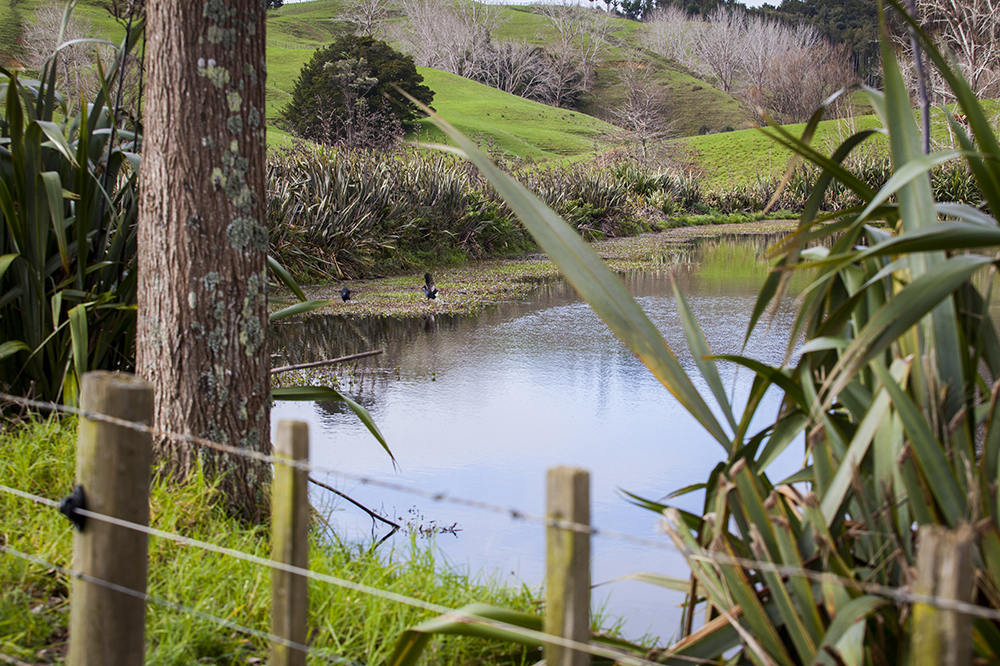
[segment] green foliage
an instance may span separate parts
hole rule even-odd
[[[686,621],[704,612],[705,624],[656,656],[657,662],[680,665],[696,661],[772,664],[897,664],[906,660],[909,606],[872,589],[908,589],[918,547],[916,527],[976,525],[975,603],[994,613],[1000,606],[1000,518],[996,482],[1000,468],[1000,399],[994,383],[1000,374],[1000,342],[989,307],[1000,229],[991,211],[1000,210],[1000,142],[971,88],[921,32],[919,38],[935,68],[957,99],[972,132],[951,121],[963,149],[922,154],[920,133],[888,37],[882,39],[886,92],[867,91],[887,130],[891,169],[883,185],[873,187],[846,160],[876,134],[865,129],[846,138],[829,156],[810,145],[824,109],[818,110],[799,137],[775,126],[775,140],[823,170],[813,183],[796,231],[771,250],[776,263],[759,295],[745,340],[771,306],[784,298],[792,272],[809,276],[788,341],[788,364],[775,368],[741,355],[713,356],[699,325],[675,285],[678,312],[703,393],[619,281],[563,220],[453,129],[444,127],[492,183],[581,295],[721,447],[721,461],[706,480],[657,501],[632,496],[636,504],[666,516],[669,534],[692,568],[688,585],[655,573],[636,573],[634,578],[673,589],[687,589]],[[952,172],[964,191],[977,193],[982,206],[935,201],[932,169],[955,159],[963,164]],[[744,367],[755,377],[747,402],[739,411],[731,404],[716,364],[722,361]],[[978,661],[1000,662],[1000,643],[994,622],[977,618],[973,628]],[[802,469],[784,480],[772,479],[768,470],[776,457],[803,442]],[[859,203],[823,214],[822,204],[834,182],[841,183]],[[669,506],[674,497],[698,490],[706,496],[700,516]],[[781,390],[783,405],[776,417],[756,414],[765,391]]]
[[[507,207],[476,171],[456,157],[405,149],[384,153],[299,146],[273,154],[268,167],[269,234],[275,253],[300,281],[354,278],[450,261],[515,253],[532,248],[531,240]],[[543,167],[508,165],[517,178],[572,219],[575,228],[589,237],[616,236],[648,229],[621,183],[593,165],[548,165]]]
[[[450,607],[458,607],[477,601],[530,612],[537,603],[536,595],[525,587],[506,587],[489,578],[478,579],[437,559],[433,542],[413,540],[399,552],[376,551],[364,545],[340,543],[328,530],[319,511],[311,525],[311,570]],[[150,538],[148,593],[262,631],[270,631],[270,569],[158,538]],[[31,663],[58,659],[69,617],[70,578],[11,555],[0,553],[0,652]],[[363,664],[378,664],[391,656],[394,639],[407,628],[429,619],[425,611],[327,584],[310,583],[310,643],[314,648]],[[197,473],[181,484],[158,476],[151,489],[150,526],[265,558],[270,557],[270,536],[266,527],[249,528],[228,516],[214,489]],[[54,419],[7,426],[0,434],[0,484],[57,500],[73,488],[76,421]],[[151,602],[146,612],[146,665],[159,666],[204,663],[231,664],[266,660],[268,645],[263,641]],[[55,510],[0,492],[0,543],[65,567],[72,567],[73,526]],[[427,644],[428,664],[533,664],[530,649],[450,636]]]
[[[430,104],[434,93],[422,84],[423,78],[417,71],[411,57],[403,55],[384,42],[368,36],[345,35],[327,47],[316,52],[299,74],[289,103],[282,112],[283,123],[293,133],[300,137],[332,144],[346,138],[350,128],[362,122],[364,114],[370,114],[372,118],[391,118],[408,127],[419,115],[417,107],[396,92],[395,85],[422,103]]]
[[[138,157],[133,151],[131,134],[114,128],[106,93],[112,88],[120,64],[143,31],[140,24],[124,42],[105,79],[105,88],[94,101],[76,114],[54,89],[55,61],[45,68],[42,81],[24,80],[11,70],[0,69],[0,93],[6,99],[0,129],[0,210],[4,220],[0,233],[0,340],[0,383],[6,391],[75,403],[79,376],[91,369],[129,370],[134,362],[136,274],[136,236]]]

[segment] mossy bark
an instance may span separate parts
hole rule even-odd
[[[139,299],[137,353],[138,373],[156,388],[155,421],[159,428],[198,436],[257,451],[269,452],[267,310],[264,92],[265,76],[265,5],[259,0],[209,0],[187,4],[176,0],[151,0],[147,6],[147,51],[148,83],[144,113],[145,131],[139,235]],[[220,480],[220,488],[235,513],[253,522],[262,518],[268,467],[252,461],[165,439],[156,441],[156,452],[168,470],[183,479],[201,464],[209,477]]]

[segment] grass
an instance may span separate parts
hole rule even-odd
[[[505,587],[440,563],[431,542],[412,540],[405,552],[384,552],[356,544],[343,544],[323,532],[321,519],[312,523],[310,569],[454,608],[478,600],[528,611],[536,610],[537,594],[525,587]],[[269,631],[270,570],[247,563],[152,537],[150,544],[149,593],[252,628]],[[30,662],[62,663],[65,659],[69,579],[64,575],[0,552],[0,652]],[[379,663],[389,655],[400,632],[429,616],[427,612],[329,585],[310,583],[310,626],[313,645],[366,665]],[[75,420],[54,418],[13,425],[8,422],[0,436],[0,483],[55,500],[69,493],[73,484],[75,449]],[[262,641],[151,603],[147,608],[146,665],[253,663],[251,658],[266,659],[267,647]],[[159,479],[151,489],[151,526],[269,558],[269,535],[266,527],[249,528],[227,517],[214,500],[214,491],[198,476],[181,485]],[[0,492],[0,543],[64,567],[71,567],[72,525],[54,510]],[[523,664],[538,659],[511,645],[457,638],[436,639],[425,663]]]
[[[700,173],[706,188],[724,188],[753,182],[757,177],[780,178],[784,173],[791,153],[778,145],[766,134],[772,130],[765,128],[743,130],[677,139],[671,142],[685,164]],[[866,129],[879,129],[882,125],[876,116],[868,114],[853,117],[824,121],[819,124],[813,145],[828,155],[851,134]],[[931,140],[938,146],[955,144],[940,108],[932,108]],[[876,136],[867,140],[859,150],[862,155],[886,155],[886,143],[882,137]],[[995,100],[983,100],[984,110],[995,116],[1000,116],[1000,107]],[[804,123],[782,126],[798,138],[806,128]]]
[[[558,159],[606,148],[608,142],[594,139],[610,133],[612,126],[592,118],[578,118],[590,114],[600,116],[621,98],[614,65],[623,57],[620,44],[637,44],[639,23],[614,18],[618,26],[608,63],[598,69],[595,90],[585,98],[581,113],[562,112],[471,83],[466,80],[437,71],[423,70],[427,84],[436,92],[434,107],[445,117],[470,134],[478,136],[517,157],[539,160]],[[351,28],[342,18],[346,0],[315,0],[291,4],[268,12],[267,53],[268,79],[266,94],[267,117],[273,121],[289,99],[299,71],[315,50],[329,43]],[[654,59],[658,76],[668,90],[675,131],[681,135],[693,134],[705,123],[713,130],[726,125],[745,127],[747,117],[736,99],[691,77],[670,60]],[[517,38],[544,45],[551,37],[547,22],[526,6],[503,7],[504,22],[498,29],[494,39]],[[123,31],[97,0],[80,0],[75,12],[92,23],[99,36],[115,42]],[[9,3],[0,3],[0,26],[10,28],[16,24],[15,13],[25,20],[46,0],[19,0],[14,10]],[[269,145],[284,145],[290,138],[282,131],[269,131]],[[0,53],[13,38],[0,28]],[[563,118],[570,120],[569,127],[559,127]],[[442,138],[434,130],[428,136]],[[498,119],[494,109],[505,115]]]
[[[612,125],[582,113],[549,106],[514,96],[450,73],[428,68],[417,68],[425,82],[435,93],[433,105],[441,116],[468,136],[515,155],[538,161],[590,154],[606,146],[607,139],[615,129]],[[424,120],[422,129],[416,134],[419,140],[446,144],[446,137],[428,120]]]
[[[675,141],[674,145],[687,151],[685,161],[704,175],[704,183],[709,189],[748,183],[758,176],[778,178],[783,175],[791,153],[774,142],[766,133],[771,130],[754,128],[685,138]],[[858,118],[824,121],[820,124],[815,141],[816,145],[825,147],[829,144],[838,143],[851,132],[880,126],[875,116],[867,115]],[[806,124],[792,124],[783,127],[794,135],[801,136]]]

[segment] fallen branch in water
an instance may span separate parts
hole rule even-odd
[[[392,526],[396,530],[400,529],[400,525],[379,515],[335,488],[326,484],[309,477],[309,481],[314,484],[337,495],[353,504],[364,511],[373,518]]]
[[[271,375],[296,370],[330,365],[381,354],[385,351],[382,349],[370,351],[327,360],[319,361],[301,364],[281,366],[270,370]]]

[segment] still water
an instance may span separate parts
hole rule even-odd
[[[433,320],[353,319],[317,315],[275,330],[276,364],[314,361],[383,347],[386,353],[341,371],[341,387],[370,411],[400,464],[398,470],[356,417],[340,403],[276,403],[271,419],[294,418],[310,423],[312,463],[354,474],[512,508],[533,515],[544,515],[545,469],[559,464],[587,468],[591,475],[592,524],[598,527],[669,542],[657,527],[657,516],[626,502],[622,490],[656,500],[674,490],[703,481],[725,453],[590,310],[567,285],[560,282],[541,285],[528,301],[502,304],[476,317],[436,315]],[[671,280],[677,280],[715,353],[739,353],[758,289],[768,270],[762,256],[768,238],[706,240],[668,258],[665,270],[622,276],[625,283],[691,375],[697,374],[672,297]],[[544,571],[544,527],[535,523],[330,476],[320,479],[365,505],[417,526],[455,527],[455,533],[439,533],[434,537],[442,557],[473,574],[490,574],[512,584],[540,585]],[[606,582],[629,573],[649,571],[685,577],[683,558],[673,552],[597,536],[592,541],[592,577],[595,605],[624,620],[627,635],[636,640],[648,632],[666,641],[677,631],[682,595],[633,581]],[[794,304],[790,299],[769,325],[760,325],[747,346],[747,355],[773,365],[783,362]],[[377,540],[385,531],[361,511],[321,490],[313,500],[332,509],[327,516],[342,538]],[[737,408],[741,408],[754,378],[726,363],[719,370]],[[802,447],[793,447],[770,474],[775,481],[801,464]],[[758,413],[765,418],[775,415],[781,395],[772,391]],[[676,506],[701,511],[701,495],[678,497]],[[409,537],[396,535],[381,547],[404,551]]]

